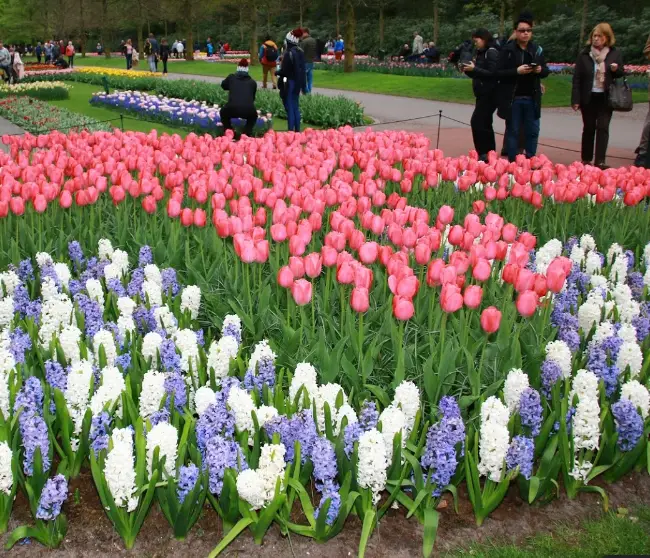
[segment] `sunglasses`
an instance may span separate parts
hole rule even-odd
[[[523,29],[517,29],[516,31],[519,33],[532,33],[532,28],[527,28]]]

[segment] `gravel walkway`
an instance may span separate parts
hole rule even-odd
[[[3,135],[10,134],[23,134],[24,130],[2,117],[0,117],[0,139]],[[9,150],[8,146],[5,145],[0,142],[0,147],[3,151],[8,152]]]

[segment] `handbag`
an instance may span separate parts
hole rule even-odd
[[[614,79],[609,88],[609,106],[613,111],[624,112],[628,112],[632,111],[633,107],[632,91],[627,82],[626,78]]]

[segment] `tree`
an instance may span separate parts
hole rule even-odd
[[[583,0],[582,11],[581,23],[580,30],[580,34],[578,50],[579,52],[584,42],[585,38],[586,24],[587,20],[588,4],[588,0]]]
[[[433,5],[433,41],[436,45],[438,44],[439,30],[439,0],[434,0]]]
[[[354,58],[356,49],[355,46],[356,24],[355,5],[355,0],[345,0],[346,14],[345,31],[344,72],[348,73],[353,72],[355,63]]]

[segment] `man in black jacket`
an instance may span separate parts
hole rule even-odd
[[[540,80],[547,77],[549,73],[541,47],[532,42],[533,19],[531,14],[523,13],[519,17],[514,28],[516,35],[515,40],[505,45],[499,56],[496,73],[499,83],[497,91],[498,107],[498,115],[507,121],[507,136],[506,140],[509,161],[514,161],[518,150],[518,141],[520,130],[524,129],[526,141],[526,156],[531,157],[536,154],[540,127],[542,89]]]
[[[475,62],[462,63],[460,67],[472,80],[473,91],[476,98],[475,110],[471,119],[472,133],[475,147],[481,160],[487,161],[487,156],[490,151],[496,151],[496,146],[493,125],[493,116],[496,106],[495,88],[496,84],[496,70],[499,54],[492,41],[492,36],[486,28],[479,28],[471,35],[477,50]]]
[[[238,64],[236,73],[229,75],[221,84],[222,88],[229,92],[228,102],[221,108],[220,115],[224,130],[232,129],[231,119],[236,118],[244,119],[246,123],[244,127],[244,134],[251,137],[258,117],[254,102],[257,88],[257,83],[248,75],[248,60],[242,58]]]

